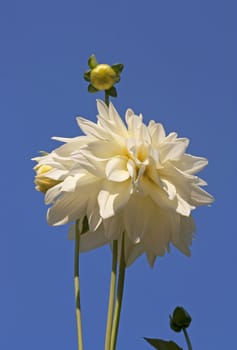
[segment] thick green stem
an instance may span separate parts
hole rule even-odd
[[[111,334],[113,315],[115,296],[116,279],[117,271],[117,255],[118,245],[116,240],[113,241],[113,245],[112,252],[113,250],[112,261],[112,267],[110,285],[109,303],[108,306],[107,325],[106,330],[105,349],[106,350],[110,350]]]
[[[77,332],[78,346],[78,350],[83,350],[82,328],[81,317],[80,293],[79,274],[79,260],[80,240],[80,222],[78,219],[75,224],[75,245],[74,266],[74,283],[75,291],[76,311],[76,316]]]
[[[116,348],[117,338],[121,311],[123,294],[124,287],[125,273],[126,268],[124,256],[124,233],[123,235],[121,249],[120,261],[119,272],[118,281],[117,294],[115,308],[113,322],[112,328],[111,343],[110,350],[115,350]]]
[[[185,338],[188,348],[188,350],[192,350],[192,345],[186,329],[187,328],[183,328],[183,330]]]

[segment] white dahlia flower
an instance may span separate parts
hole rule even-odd
[[[137,256],[145,252],[150,264],[154,263],[156,256],[162,256],[168,250],[170,242],[186,255],[190,255],[190,247],[195,227],[191,213],[197,206],[213,203],[213,197],[201,188],[207,183],[195,175],[207,165],[208,161],[204,158],[196,157],[186,153],[186,149],[189,143],[188,138],[179,138],[175,132],[166,135],[163,125],[151,120],[147,126],[143,123],[142,115],[137,115],[129,108],[126,113],[126,126],[111,103],[108,108],[103,101],[98,101],[98,122],[94,123],[81,117],[77,118],[78,125],[86,136],[80,136],[72,139],[54,138],[66,143],[46,156],[36,158],[38,163],[36,167],[47,166],[49,170],[40,174],[40,180],[43,176],[53,180],[52,187],[46,190],[45,203],[53,205],[48,209],[47,218],[49,225],[60,225],[86,217],[88,222],[88,231],[80,237],[82,250],[88,250],[117,239],[121,240],[122,233],[125,233],[125,257],[127,264],[131,263]]]

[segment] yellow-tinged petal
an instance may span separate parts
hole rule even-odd
[[[113,158],[108,161],[105,171],[107,179],[113,181],[118,182],[122,182],[127,180],[130,176],[130,175],[127,169],[127,164],[128,160],[127,157],[121,156],[119,157]]]
[[[47,177],[47,173],[48,173],[53,169],[51,166],[47,165],[43,165],[37,164],[34,168],[34,169],[36,172],[35,180],[34,181],[36,190],[40,191],[41,192],[46,193],[48,190],[56,185],[62,181],[55,180],[49,177]]]

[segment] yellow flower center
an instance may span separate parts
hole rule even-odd
[[[90,79],[91,83],[96,89],[101,90],[107,90],[111,88],[114,84],[116,81],[116,74],[114,70],[109,65],[105,64],[98,64],[91,72]]]
[[[145,145],[141,144],[137,147],[137,152],[136,156],[137,158],[140,162],[144,162],[147,159],[148,155],[148,149]]]
[[[53,169],[51,166],[47,165],[41,165],[37,164],[34,168],[34,169],[36,172],[36,174],[34,182],[36,186],[35,188],[39,191],[44,193],[48,191],[47,190],[61,182],[62,181],[55,180],[45,176],[46,173]]]

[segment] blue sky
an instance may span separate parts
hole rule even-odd
[[[50,136],[75,137],[79,132],[75,119],[78,114],[95,121],[96,110],[95,99],[104,95],[89,95],[82,76],[87,67],[87,58],[94,52],[101,63],[123,62],[125,66],[118,89],[118,98],[113,101],[121,116],[129,106],[143,115],[146,121],[153,119],[163,123],[168,132],[177,131],[181,137],[190,137],[189,153],[209,158],[209,165],[201,174],[208,183],[208,191],[217,198],[212,207],[199,208],[194,214],[197,227],[197,239],[193,242],[191,258],[187,258],[172,247],[170,254],[158,259],[152,271],[145,258],[141,258],[127,270],[126,283],[118,346],[118,350],[143,350],[152,348],[142,340],[142,336],[172,339],[185,348],[183,336],[172,332],[168,324],[168,316],[176,305],[184,305],[194,318],[189,330],[194,349],[234,349],[236,341],[237,286],[236,277],[236,166],[236,89],[236,65],[237,59],[236,36],[236,5],[234,1],[189,0],[109,1],[105,0],[97,1],[13,0],[0,3],[0,94],[1,98],[0,109],[2,124],[1,218],[0,273],[0,348],[6,350],[21,349],[28,350],[54,349],[61,350],[76,349],[73,278],[73,243],[67,240],[68,227],[48,227],[46,220],[46,210],[42,195],[34,190],[31,158],[40,150],[51,150],[59,145]],[[81,256],[81,277],[85,349],[103,349],[111,257],[109,248],[105,247]]]

